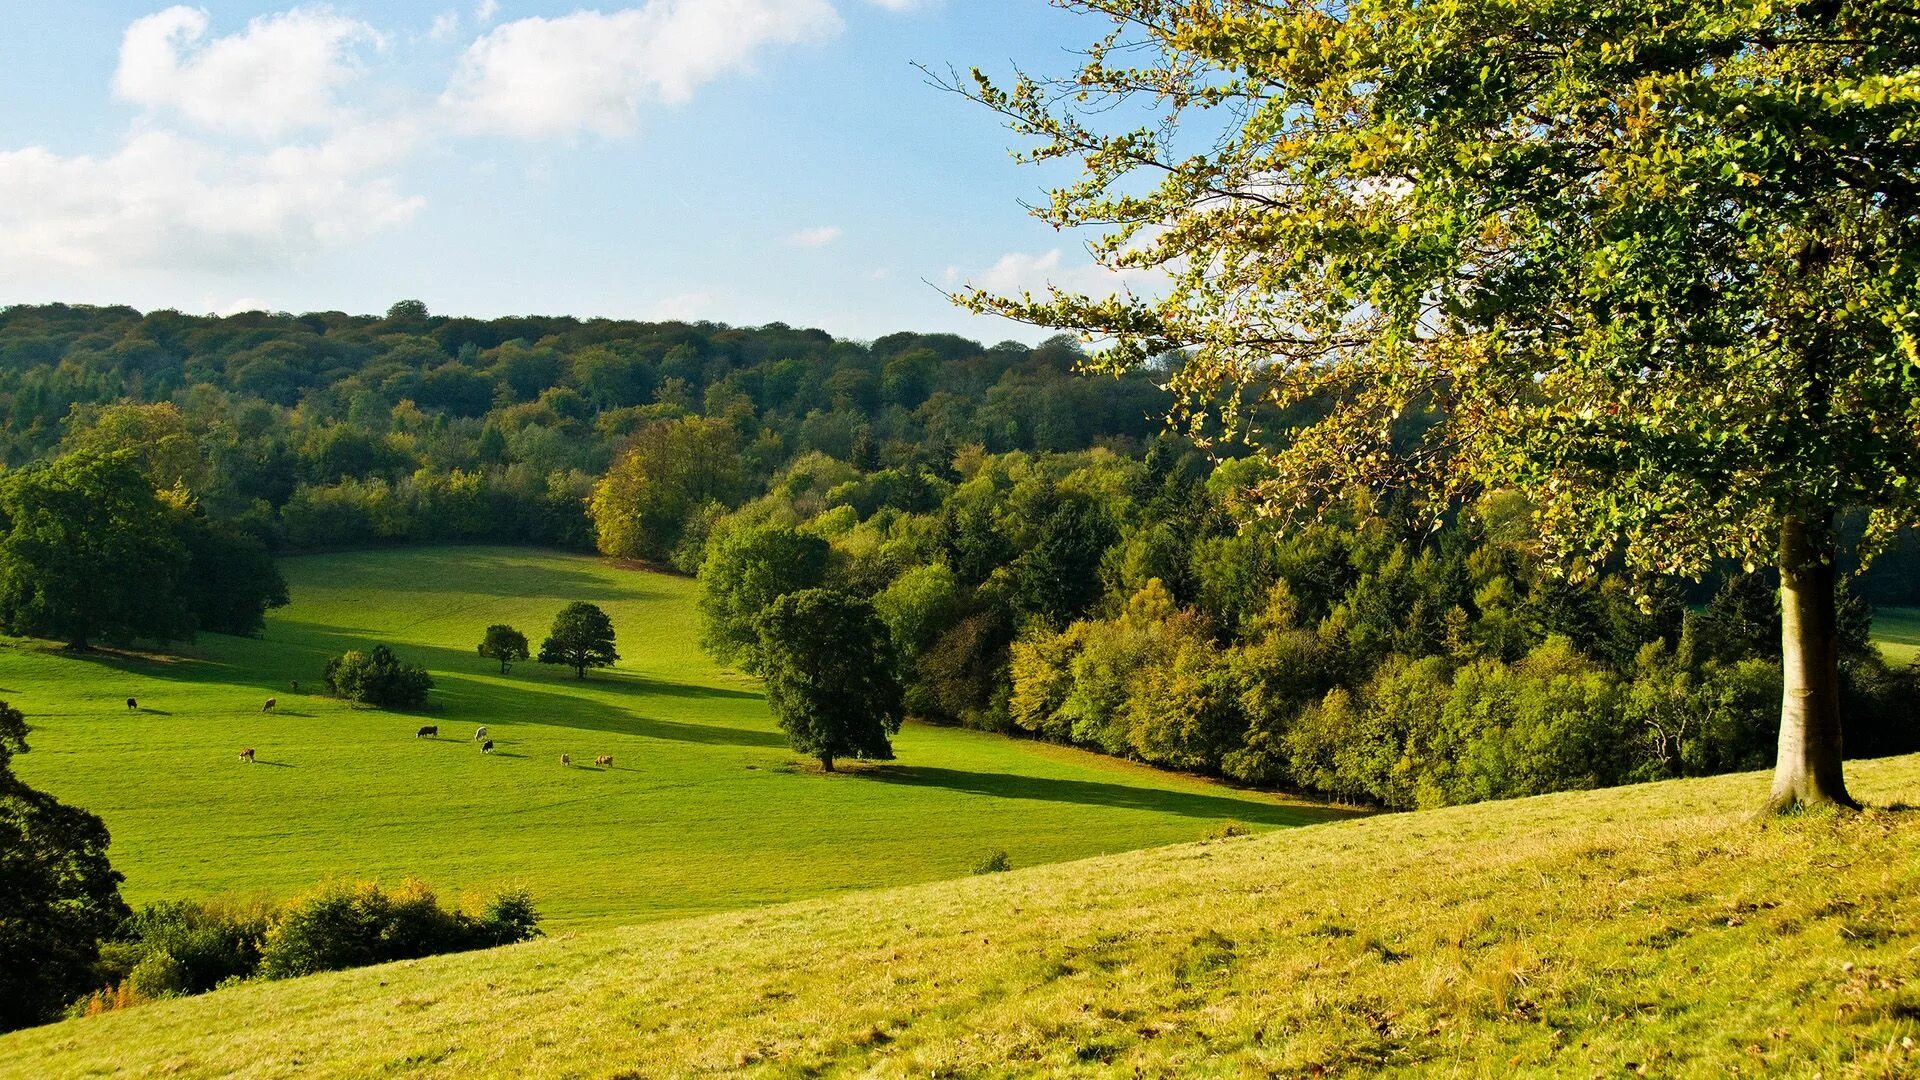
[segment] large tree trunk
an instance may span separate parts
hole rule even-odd
[[[1822,806],[1859,807],[1847,792],[1843,777],[1836,592],[1835,540],[1830,520],[1814,521],[1790,517],[1782,526],[1779,566],[1781,583],[1783,697],[1776,772],[1768,807],[1775,811]]]

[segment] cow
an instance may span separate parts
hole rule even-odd
[[[488,730],[486,726],[481,726],[477,728],[474,737],[475,741],[481,741],[486,739],[488,734]]]
[[[494,742],[491,740],[486,740],[481,745],[481,752],[484,754],[491,753],[494,748]]]
[[[595,760],[595,766],[611,768],[613,764],[613,757],[610,755],[598,755]]]
[[[430,725],[420,727],[416,733],[416,738],[431,737],[437,738],[438,734],[438,727]]]
[[[571,767],[571,761],[570,754],[563,753],[560,758],[560,762],[563,767]]]
[[[265,712],[273,710],[277,705],[277,698],[269,697],[264,703],[262,711]]]
[[[255,748],[248,747],[240,750],[238,756],[240,761],[250,764],[254,763],[255,759]]]
[[[133,711],[138,709],[138,703],[135,698],[129,697],[126,701],[126,705],[129,711]]]

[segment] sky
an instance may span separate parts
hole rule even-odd
[[[1064,175],[1011,160],[1019,139],[983,108],[933,87],[916,67],[1064,72],[1104,25],[1030,0],[608,0],[597,8],[529,0],[273,3],[210,0],[203,6],[87,0],[0,0],[0,306],[53,300],[220,313],[243,310],[383,312],[395,299],[420,298],[435,313],[484,317],[528,313],[809,326],[858,340],[906,329],[1035,342],[1047,332],[957,310],[940,291],[969,281],[1004,292],[1062,284],[1108,291],[1079,238],[1057,233],[1022,208]]]

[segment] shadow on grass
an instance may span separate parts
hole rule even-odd
[[[590,557],[576,563],[555,559],[552,552],[530,549],[436,547],[419,549],[384,549],[379,559],[365,559],[366,552],[298,557],[288,562],[346,557],[354,565],[351,584],[356,588],[391,586],[408,592],[474,594],[476,582],[494,581],[505,583],[503,595],[519,598],[554,597],[556,609],[576,600],[599,602],[643,600],[667,595],[650,587],[646,575],[638,573],[607,577],[592,572]],[[302,567],[294,566],[292,575],[296,589],[302,585]],[[450,566],[457,567],[458,573],[447,573]]]
[[[933,787],[993,797],[1143,810],[1211,820],[1232,819],[1273,826],[1306,825],[1348,816],[1336,810],[1282,805],[1194,793],[1094,781],[1034,777],[1003,773],[971,772],[935,767],[892,764],[875,766],[857,774],[869,780],[906,786]]]

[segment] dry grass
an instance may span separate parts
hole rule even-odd
[[[613,1076],[1372,1075],[1914,1076],[1920,1069],[1920,902],[1920,796],[1920,758],[1856,764],[1855,792],[1881,808],[1858,816],[1755,821],[1764,777],[1725,777],[1343,822],[744,912],[569,935],[507,949],[236,989],[87,1018],[0,1039],[0,1074],[11,1076]]]

